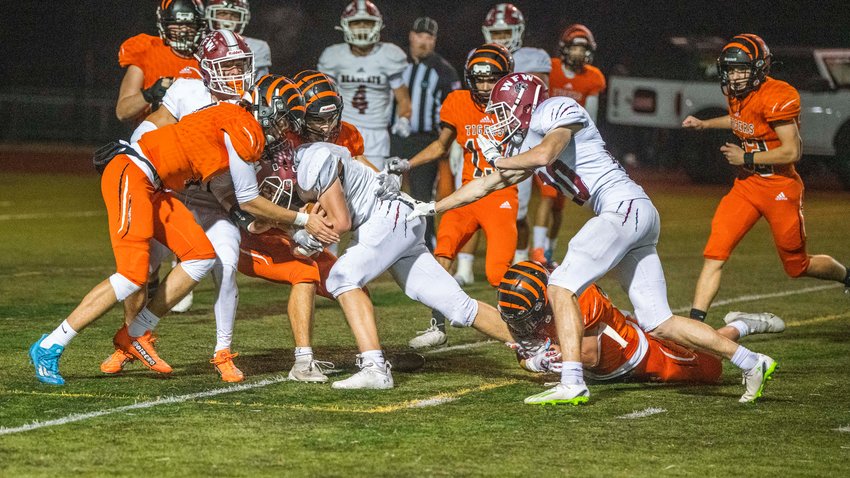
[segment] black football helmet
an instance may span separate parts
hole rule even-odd
[[[302,134],[306,107],[303,96],[293,82],[284,76],[268,74],[258,80],[246,94],[244,98],[249,104],[250,110],[266,133],[268,141],[272,142],[286,138],[288,133],[299,135]]]
[[[540,334],[548,309],[548,302],[547,287],[549,274],[545,267],[535,262],[523,261],[511,266],[504,275],[498,289],[498,309],[502,318],[516,339],[521,340],[531,339]]]
[[[205,32],[204,8],[201,0],[161,0],[156,13],[159,34],[165,44],[182,56],[191,57],[195,54],[198,46]]]
[[[330,76],[315,70],[304,70],[294,76],[293,80],[304,97],[306,104],[306,112],[304,134],[309,142],[327,142],[334,143],[338,139],[341,128],[341,114],[345,105],[335,82]]]
[[[744,98],[751,92],[757,90],[764,81],[769,73],[773,57],[765,42],[759,36],[752,34],[741,34],[734,37],[723,49],[720,56],[717,60],[717,67],[724,95],[739,98]],[[750,71],[745,82],[730,81],[730,69],[745,68]]]
[[[494,84],[500,79],[514,70],[514,62],[511,53],[503,45],[495,43],[488,43],[473,50],[467,60],[464,70],[464,80],[466,87],[472,92],[472,97],[476,104],[482,107],[486,106],[490,98],[490,90],[485,90],[478,87],[477,82],[485,80]]]

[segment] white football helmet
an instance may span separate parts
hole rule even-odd
[[[248,0],[208,0],[205,10],[205,16],[210,30],[223,29],[234,31],[241,35],[250,20],[250,9]],[[232,19],[217,18],[219,12],[225,12],[238,18]]]
[[[380,39],[380,32],[383,28],[383,21],[381,13],[375,5],[371,1],[365,0],[355,0],[348,5],[343,12],[341,18],[341,25],[335,28],[344,32],[344,41],[350,45],[361,47],[365,47],[377,43]],[[366,28],[351,28],[349,23],[362,20],[373,21],[373,26]]]
[[[482,32],[485,39],[486,43],[496,43],[501,44],[507,48],[512,53],[519,49],[522,45],[522,38],[525,27],[525,22],[523,14],[517,7],[510,3],[500,3],[493,7],[488,13],[482,26]],[[492,34],[497,31],[510,31],[510,37],[506,39],[494,39]]]

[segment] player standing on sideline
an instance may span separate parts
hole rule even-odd
[[[474,328],[500,340],[510,339],[510,334],[493,307],[471,299],[437,262],[424,243],[425,220],[409,222],[404,218],[413,211],[408,204],[416,201],[406,195],[405,201],[390,199],[398,195],[397,177],[384,172],[380,174],[351,158],[347,149],[327,143],[313,143],[296,149],[296,163],[299,193],[304,201],[317,200],[337,232],[354,231],[352,243],[331,270],[326,282],[328,290],[339,302],[353,332],[360,352],[356,361],[360,371],[347,379],[335,382],[332,387],[343,389],[388,389],[394,386],[389,364],[385,360],[379,341],[372,301],[362,288],[387,270],[409,297],[442,312],[453,325]],[[323,244],[317,243],[309,249],[319,251]]]
[[[419,17],[414,22],[409,34],[409,51],[411,60],[404,72],[403,77],[411,96],[411,135],[405,139],[395,135],[391,135],[391,154],[395,157],[410,158],[438,138],[440,131],[440,113],[441,107],[449,93],[461,87],[457,72],[441,55],[435,52],[439,24],[433,19],[428,17]],[[410,189],[410,195],[416,199],[428,201],[434,199],[435,185],[442,162],[429,162],[409,171],[407,177]],[[427,218],[425,239],[426,245],[432,252],[435,245],[435,231],[433,218]]]
[[[565,259],[551,276],[547,290],[551,301],[563,357],[561,380],[556,387],[525,399],[528,404],[579,404],[589,400],[589,392],[583,378],[581,359],[582,316],[576,296],[608,272],[614,271],[635,308],[635,314],[641,328],[657,338],[671,340],[692,349],[702,349],[726,358],[742,369],[746,391],[739,401],[750,402],[757,400],[776,367],[776,362],[765,355],[754,353],[721,335],[704,323],[673,315],[668,304],[663,270],[656,249],[660,231],[660,219],[656,209],[642,188],[634,182],[605,149],[605,144],[587,112],[570,97],[549,97],[546,86],[535,75],[516,73],[505,77],[494,86],[487,111],[496,114],[498,122],[478,137],[479,148],[497,172],[472,181],[438,203],[418,203],[411,217],[442,212],[473,202],[492,192],[527,179],[533,173],[579,204],[586,204],[596,213],[570,241]],[[501,156],[501,145],[509,142],[508,157]]]
[[[29,348],[29,353],[38,381],[63,386],[64,380],[58,371],[58,363],[65,348],[77,333],[111,309],[118,302],[124,301],[125,322],[131,322],[125,332],[115,338],[115,344],[155,371],[169,374],[171,367],[159,358],[149,342],[138,339],[154,328],[163,314],[198,284],[214,265],[215,252],[211,243],[186,207],[168,191],[182,191],[187,182],[206,181],[227,171],[231,174],[240,208],[268,222],[305,226],[310,233],[329,243],[339,239],[321,216],[286,210],[260,196],[252,163],[258,161],[264,147],[266,134],[275,139],[282,136],[291,123],[303,120],[303,111],[289,109],[276,90],[265,97],[252,96],[255,117],[241,105],[222,103],[186,116],[181,122],[146,133],[139,142],[128,146],[118,143],[97,152],[96,165],[103,168],[101,187],[107,210],[110,236],[118,271],[93,288],[69,316],[50,334],[45,334]],[[182,261],[169,274],[145,307],[151,239],[156,239],[175,253]]]
[[[486,43],[499,43],[508,48],[513,57],[515,72],[532,73],[548,85],[551,68],[551,61],[548,53],[544,49],[522,46],[522,40],[526,25],[523,14],[517,7],[510,3],[500,3],[493,7],[488,13],[482,26],[482,32]],[[518,185],[519,209],[517,215],[518,242],[513,262],[528,260],[529,256],[529,227],[527,218],[529,205],[532,193],[533,181],[530,179]],[[471,256],[464,256],[471,270]],[[474,246],[471,251],[465,248],[463,252],[474,253]],[[468,266],[459,262],[458,269]]]
[[[181,76],[199,78],[198,65],[194,55],[204,33],[203,6],[200,0],[162,0],[157,10],[157,23],[159,38],[142,33],[125,41],[121,46],[119,53],[119,64],[127,70],[121,83],[115,116],[121,121],[138,121],[152,111],[157,109],[166,91],[176,77]]]
[[[496,121],[495,115],[486,113],[485,109],[493,86],[500,79],[514,70],[509,50],[496,43],[477,47],[469,57],[464,69],[464,82],[467,89],[450,92],[440,111],[440,136],[410,160],[393,160],[389,167],[391,171],[401,171],[439,160],[447,154],[453,142],[457,142],[464,150],[462,177],[463,184],[494,172],[477,146],[476,139],[483,129]],[[502,276],[510,265],[516,248],[517,234],[515,225],[518,203],[516,187],[511,187],[490,195],[476,203],[450,211],[443,215],[438,229],[437,244],[434,254],[442,267],[449,271],[460,249],[480,228],[487,238],[486,273],[489,283],[494,287],[498,286]],[[409,345],[414,349],[444,345],[448,339],[445,330],[446,318],[435,309],[432,313],[431,326],[409,341]]]
[[[365,141],[365,157],[381,171],[390,152],[389,126],[394,97],[397,104],[396,112],[398,117],[391,132],[405,138],[410,134],[411,103],[408,89],[403,80],[403,73],[407,65],[406,56],[403,50],[394,44],[379,41],[383,20],[379,10],[372,2],[365,0],[354,0],[346,7],[341,16],[341,26],[336,28],[343,32],[345,42],[326,47],[319,58],[317,70],[332,76],[336,81],[345,103],[342,119],[357,127]]]
[[[178,78],[163,96],[162,107],[147,117],[134,131],[131,142],[138,142],[144,133],[179,122],[183,117],[208,106],[224,101],[234,103],[239,101],[245,92],[254,82],[253,54],[241,36],[229,30],[214,30],[205,36],[198,51],[197,57],[203,80]],[[237,355],[230,352],[238,300],[236,273],[239,257],[240,231],[206,185],[194,182],[175,195],[192,213],[212,244],[216,253],[216,260],[211,272],[215,288],[216,344],[212,361],[223,380],[229,382],[239,382],[245,377],[231,360]],[[101,371],[108,374],[118,373],[135,358],[117,346],[115,352],[101,364]],[[161,245],[156,243],[151,252],[152,269],[171,253]]]
[[[254,69],[255,78],[260,78],[268,73],[272,63],[270,48],[267,42],[256,38],[246,37],[243,33],[251,18],[250,8],[248,0],[207,0],[205,11],[205,17],[210,31],[221,29],[233,31],[242,36],[254,56]]]
[[[584,331],[581,343],[581,357],[585,374],[595,380],[620,380],[625,379],[647,381],[716,383],[721,379],[722,365],[719,357],[700,351],[693,351],[670,341],[660,340],[644,333],[630,313],[618,310],[598,286],[591,284],[577,298],[582,315]],[[533,372],[560,372],[560,355],[554,321],[546,290],[550,275],[542,265],[532,262],[521,262],[513,265],[506,273],[499,288],[498,308],[516,343],[511,344],[522,367]],[[727,325],[717,330],[718,333],[736,342],[747,335],[782,332],[786,327],[783,320],[770,313],[750,314],[735,312],[727,316]]]
[[[592,33],[588,28],[580,24],[568,25],[562,33],[559,43],[559,57],[551,59],[552,70],[549,79],[550,96],[570,96],[587,110],[592,120],[596,121],[600,94],[606,87],[605,77],[599,69],[591,65],[596,47],[596,43]],[[556,247],[561,225],[565,197],[558,194],[556,189],[543,183],[538,179],[534,180],[541,194],[535,215],[535,224],[533,229],[531,259],[542,264],[548,264],[552,259],[553,251]]]
[[[758,35],[742,34],[733,38],[724,48],[717,62],[722,91],[727,96],[729,115],[702,121],[690,115],[683,122],[683,127],[701,130],[708,128],[732,129],[744,147],[726,142],[720,149],[729,163],[741,167],[731,190],[719,203],[712,222],[711,233],[704,251],[704,264],[696,286],[691,317],[703,322],[720,286],[722,268],[739,242],[763,215],[771,229],[776,247],[786,273],[791,277],[810,277],[841,282],[850,289],[850,270],[828,255],[809,255],[806,250],[806,239],[802,209],[804,185],[794,166],[802,156],[802,142],[799,132],[800,96],[793,86],[769,76],[772,56],[765,42]]]

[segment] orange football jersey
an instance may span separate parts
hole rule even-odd
[[[778,147],[781,143],[771,123],[783,121],[795,121],[799,128],[801,107],[800,96],[796,89],[786,82],[768,77],[760,87],[742,99],[728,97],[728,108],[733,132],[742,142],[742,146],[746,152],[766,151]],[[745,170],[759,174],[768,174],[773,173],[785,176],[796,176],[793,164],[768,166],[760,165]]]
[[[449,93],[442,105],[440,111],[440,121],[452,127],[456,132],[456,140],[464,150],[464,159],[462,173],[462,185],[474,179],[488,175],[493,171],[478,148],[477,137],[483,133],[484,127],[492,125],[497,121],[495,115],[485,113],[483,109],[475,103],[469,90],[456,90]],[[514,189],[517,187],[513,186],[506,189]]]
[[[228,133],[234,148],[241,158],[248,163],[258,161],[265,146],[265,137],[261,127],[251,114],[242,107],[231,103],[219,103],[183,117],[180,122],[151,131],[145,134],[138,143],[146,157],[150,160],[165,187],[175,191],[182,191],[188,182],[204,181],[229,169],[229,159],[224,140],[224,132]]]
[[[549,78],[549,90],[550,96],[566,96],[574,99],[584,108],[588,96],[592,96],[600,94],[606,87],[606,81],[604,76],[599,69],[591,65],[585,65],[583,71],[569,78],[565,72],[560,58],[552,58],[551,63],[551,72]]]
[[[131,65],[135,65],[141,69],[144,75],[143,89],[150,88],[160,77],[180,77],[201,79],[198,62],[193,58],[183,58],[175,54],[170,47],[166,46],[160,37],[145,34],[141,34],[130,38],[122,44],[119,53],[119,63],[122,68],[126,68]]]

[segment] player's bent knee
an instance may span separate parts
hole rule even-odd
[[[189,277],[191,277],[194,281],[199,282],[208,274],[215,264],[215,258],[209,259],[198,259],[183,261],[179,265]]]
[[[123,301],[128,297],[141,289],[141,285],[135,283],[118,272],[109,277],[109,281],[114,291],[118,302]]]

